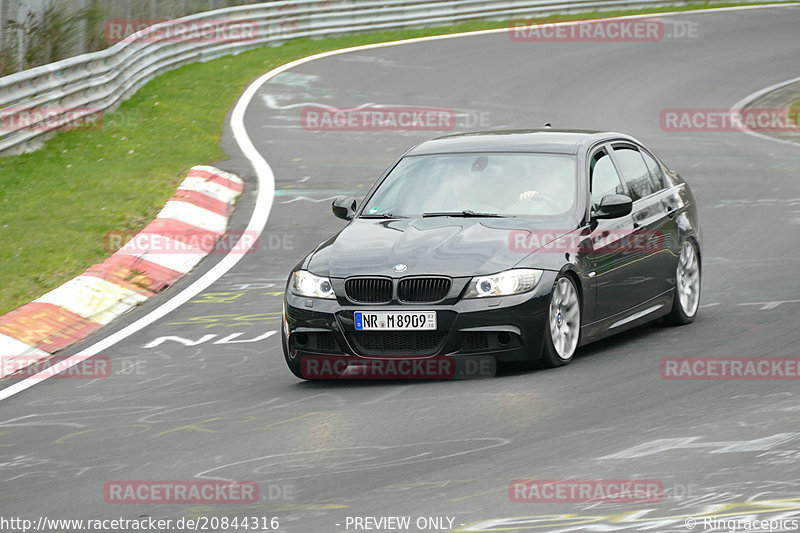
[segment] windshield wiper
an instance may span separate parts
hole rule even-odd
[[[378,214],[363,214],[358,218],[373,219],[386,219],[407,218],[405,217],[396,216],[391,213],[380,213]]]
[[[495,213],[476,212],[471,210],[465,210],[461,211],[441,212],[431,212],[423,213],[421,217],[482,217],[505,218],[508,216]]]

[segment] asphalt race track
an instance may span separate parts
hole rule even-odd
[[[106,351],[114,371],[108,379],[50,379],[0,402],[0,515],[30,518],[278,517],[281,532],[360,531],[346,517],[411,516],[412,532],[418,517],[452,517],[452,528],[488,531],[686,531],[685,518],[703,515],[800,518],[800,388],[795,381],[683,381],[662,379],[658,363],[666,356],[800,356],[800,246],[800,148],[736,132],[666,132],[659,123],[660,111],[669,108],[726,108],[757,90],[798,75],[800,6],[665,16],[666,38],[657,42],[514,42],[506,32],[377,48],[312,61],[277,76],[261,87],[247,110],[246,130],[275,173],[276,196],[258,249],[189,303]],[[617,130],[636,136],[689,181],[699,203],[704,234],[702,307],[694,324],[680,328],[647,326],[583,349],[571,365],[557,370],[506,371],[491,380],[420,382],[299,382],[286,368],[280,346],[281,296],[287,273],[310,248],[344,225],[330,213],[330,199],[338,194],[360,195],[393,159],[415,143],[444,132],[339,131],[315,132],[300,127],[301,111],[314,103],[345,108],[368,104],[452,108],[459,114],[456,131],[553,126]],[[201,480],[205,479],[250,480],[260,484],[257,504],[111,504],[104,500],[104,485],[114,480]],[[663,484],[665,495],[658,503],[517,503],[509,500],[509,482],[518,479],[655,479]],[[244,228],[253,211],[255,176],[228,133],[223,141],[232,158],[224,168],[241,174],[248,186],[233,219],[233,229]],[[84,347],[162,304],[221,258],[209,257],[197,273],[84,343]],[[696,29],[696,37],[668,36],[681,25]],[[699,518],[695,531],[711,531]]]

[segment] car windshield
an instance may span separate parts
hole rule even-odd
[[[574,156],[557,154],[523,153],[471,153],[467,154],[441,154],[404,157],[394,168],[371,197],[362,213],[363,217],[474,216],[546,216],[561,215],[572,209],[576,196],[576,164]]]

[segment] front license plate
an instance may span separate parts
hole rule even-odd
[[[355,326],[356,330],[435,330],[437,326],[436,315],[436,311],[420,311],[416,312],[355,312]]]

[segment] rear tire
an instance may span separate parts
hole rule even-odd
[[[551,368],[562,366],[570,363],[577,349],[580,337],[581,319],[581,305],[578,291],[572,278],[567,275],[561,275],[556,279],[551,293],[544,333],[544,344],[542,352],[542,365]]]
[[[687,240],[682,244],[676,268],[676,278],[673,303],[671,312],[665,318],[665,324],[678,326],[688,324],[694,321],[699,307],[701,284],[701,270],[699,256],[696,246],[692,241]]]

